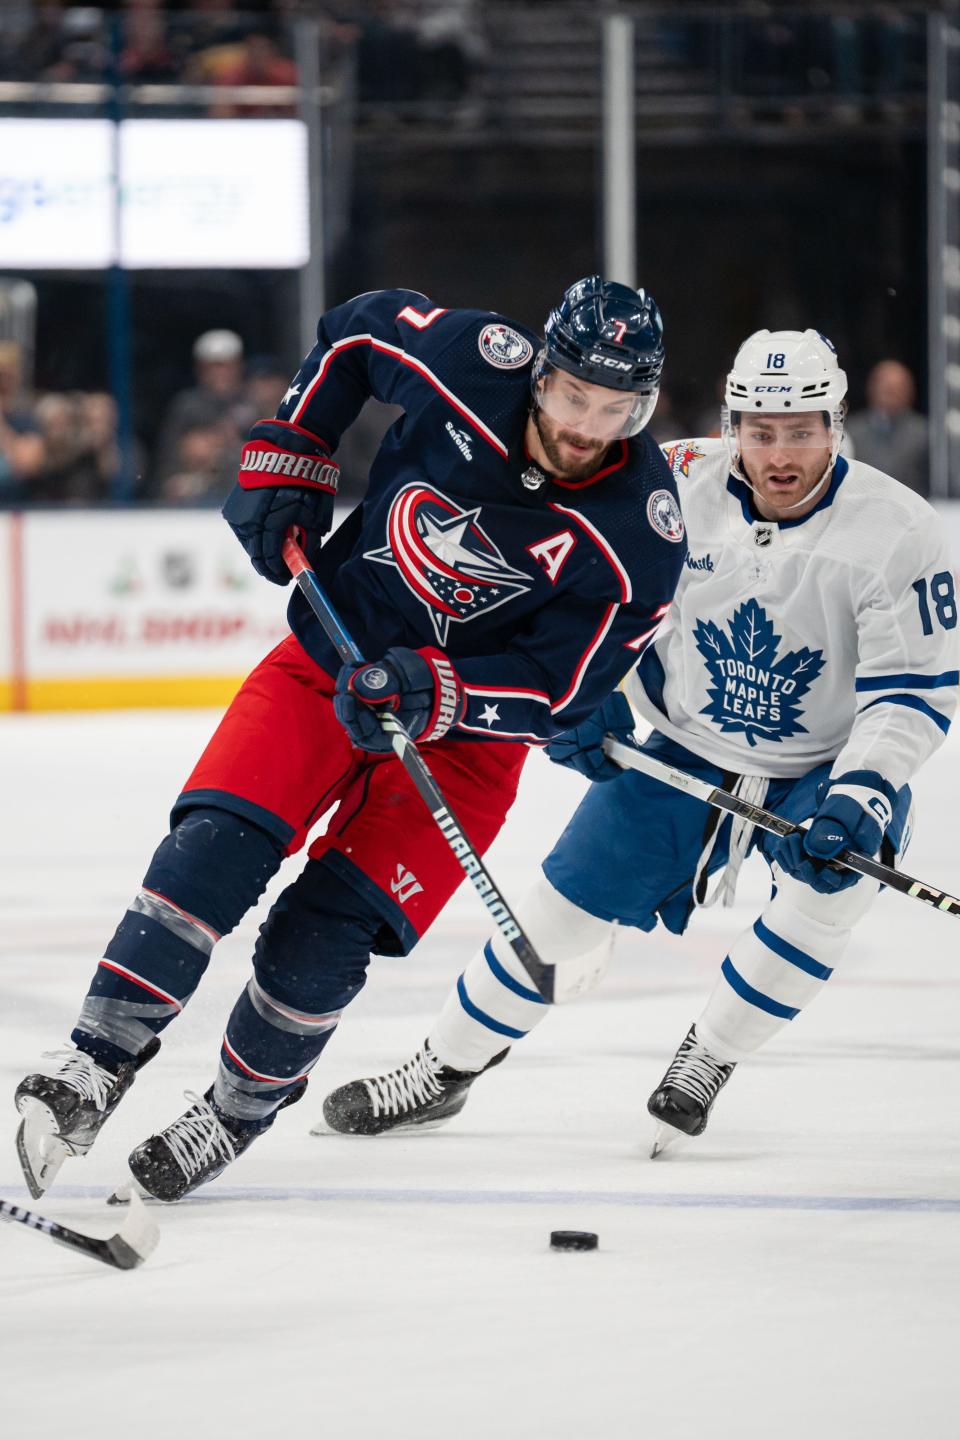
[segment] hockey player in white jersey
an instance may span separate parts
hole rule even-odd
[[[592,718],[548,745],[549,755],[594,780],[517,914],[543,957],[557,964],[558,994],[595,982],[605,967],[616,922],[652,932],[658,921],[682,934],[697,905],[732,899],[740,862],[757,845],[772,868],[771,896],[759,917],[731,946],[709,1000],[647,1104],[658,1125],[653,1152],[705,1129],[712,1104],[735,1067],[801,1014],[841,963],[854,926],[876,899],[878,883],[826,863],[846,847],[893,862],[907,846],[910,778],[943,741],[956,707],[958,680],[957,604],[952,568],[934,512],[923,499],[876,468],[840,456],[847,383],[831,343],[816,331],[758,331],[742,345],[727,380],[721,440],[688,440],[664,447],[677,480],[690,545],[685,567],[668,617],[625,685],[633,707],[654,729],[642,748],[672,765],[809,826],[805,834],[774,838],[605,757],[603,734],[632,737],[633,714],[619,691]],[[494,936],[461,975],[422,1049],[396,1072],[349,1083],[327,1097],[323,1117],[334,1131],[366,1133],[442,1121],[463,1107],[471,1081],[544,1018],[547,1010],[502,938]]]

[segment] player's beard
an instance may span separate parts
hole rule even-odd
[[[600,467],[600,463],[609,446],[607,442],[597,441],[584,454],[583,460],[572,465],[564,459],[559,447],[563,443],[582,443],[584,438],[578,434],[558,428],[551,430],[552,422],[538,406],[533,412],[534,424],[553,476],[563,480],[574,481],[588,478]]]

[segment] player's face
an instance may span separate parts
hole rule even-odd
[[[770,519],[798,518],[820,500],[820,492],[813,494],[831,460],[832,433],[820,412],[796,415],[782,414],[744,415],[738,430],[742,468],[753,488],[756,502],[761,514]],[[803,501],[810,496],[810,507],[804,507]]]
[[[637,396],[590,383],[558,370],[544,379],[541,385],[538,405],[531,417],[551,471],[557,477],[567,479],[586,478],[597,469],[606,450],[630,422]]]

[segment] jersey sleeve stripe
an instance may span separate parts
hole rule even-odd
[[[944,734],[948,733],[950,726],[950,720],[941,714],[925,701],[917,696],[905,694],[893,694],[880,697],[862,708],[858,713],[862,714],[880,704],[897,704],[917,711],[927,716]]]
[[[591,536],[617,575],[621,586],[621,603],[628,603],[633,599],[632,584],[628,571],[600,531],[578,511],[555,502],[550,502],[550,508],[571,517]]]
[[[551,702],[550,698],[546,693],[524,688],[493,688],[464,685],[464,691],[468,696],[493,697],[507,699],[519,698],[525,700],[532,700],[549,706]]]
[[[590,663],[602,644],[620,607],[618,603],[611,603],[607,608],[598,630],[584,653],[576,669],[570,686],[564,695],[551,708],[551,714],[557,714],[574,699],[578,692]]]
[[[504,442],[472,411],[422,362],[409,355],[402,348],[374,338],[370,333],[341,338],[334,342],[321,358],[317,373],[306,388],[291,415],[291,421],[297,421],[323,381],[333,361],[341,352],[359,345],[368,345],[379,352],[393,357],[422,376],[451,406],[465,420],[506,460],[509,451]]]
[[[950,687],[960,684],[960,671],[952,670],[935,675],[927,675],[916,673],[901,673],[882,676],[870,676],[858,677],[855,682],[855,690],[863,692],[891,689],[933,689]]]

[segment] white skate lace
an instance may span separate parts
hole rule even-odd
[[[52,1077],[61,1081],[77,1092],[84,1101],[91,1101],[99,1112],[105,1109],[108,1095],[116,1080],[115,1076],[101,1067],[85,1052],[69,1047],[64,1047],[53,1051],[43,1052],[43,1058],[61,1061]]]
[[[727,1075],[732,1067],[715,1060],[713,1056],[695,1040],[684,1042],[665,1075],[661,1088],[671,1086],[687,1094],[705,1106],[709,1106]]]
[[[235,1158],[236,1150],[228,1132],[207,1102],[194,1092],[184,1091],[185,1098],[192,1102],[192,1108],[162,1132],[162,1138],[186,1178],[190,1179],[199,1173],[205,1161],[212,1156],[229,1163]]]
[[[372,1102],[374,1116],[398,1114],[442,1096],[443,1088],[436,1078],[436,1072],[442,1067],[439,1059],[429,1048],[425,1048],[399,1068],[383,1076],[369,1078],[363,1081]]]
[[[714,829],[698,860],[693,885],[694,903],[701,908],[708,908],[720,900],[724,908],[733,906],[740,868],[748,850],[755,826],[740,816],[732,816],[728,860],[711,894],[705,892],[703,900],[697,900],[701,877],[711,857],[720,829],[719,823]],[[769,785],[769,778],[760,776],[740,775],[731,793],[752,805],[763,806]]]

